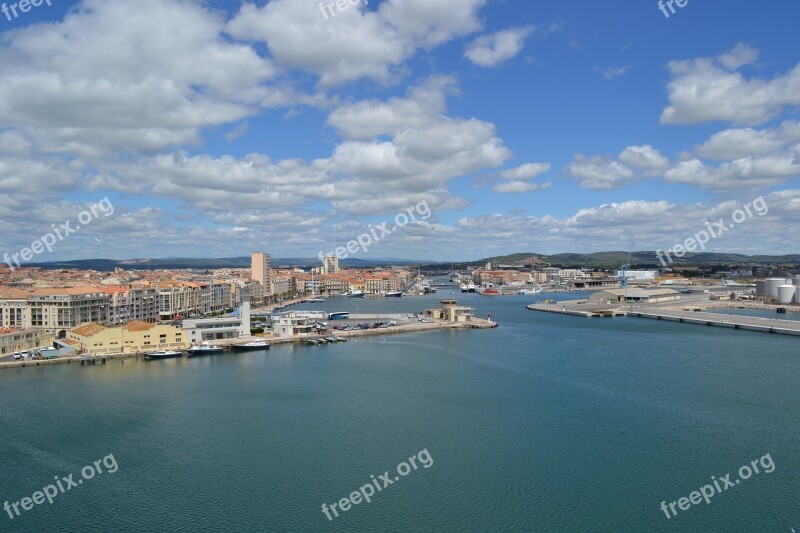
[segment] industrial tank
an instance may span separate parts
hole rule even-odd
[[[785,284],[787,285],[781,285],[778,289],[778,299],[779,303],[786,304],[792,303],[795,297],[797,291],[797,287],[793,285]]]
[[[779,298],[779,287],[787,283],[785,278],[770,278],[766,280],[766,295],[772,298]]]

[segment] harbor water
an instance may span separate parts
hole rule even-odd
[[[436,295],[395,299],[336,299],[292,308],[363,313],[410,313],[438,305],[438,300],[451,297],[500,323],[498,329],[446,331],[370,337],[325,346],[277,345],[268,351],[160,361],[124,360],[96,366],[61,365],[0,371],[0,502],[17,502],[50,484],[112,454],[118,466],[12,518],[0,515],[0,531],[307,531],[732,532],[788,532],[800,526],[800,395],[800,339],[634,318],[594,319],[530,312],[524,306],[545,296],[485,297],[442,287]],[[731,472],[769,453],[774,467],[668,519],[660,508]],[[424,449],[433,463],[420,467],[329,521],[321,509],[346,497]],[[550,295],[558,300],[582,295],[575,293]]]

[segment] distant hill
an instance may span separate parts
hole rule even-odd
[[[29,263],[24,266],[38,267],[49,270],[66,269],[80,269],[102,271],[112,271],[116,268],[135,270],[181,269],[210,270],[224,268],[250,268],[250,257],[234,257],[232,258],[162,258],[154,259],[146,258],[121,260],[103,259],[95,259],[75,260],[41,263]],[[369,260],[348,258],[339,262],[342,267],[363,268],[399,265],[415,265],[429,262],[394,259],[381,259]],[[316,258],[278,258],[273,257],[270,262],[274,268],[287,267],[305,267],[320,266],[320,261]]]
[[[350,258],[340,261],[343,268],[359,268],[424,265],[439,270],[457,270],[473,266],[482,266],[489,262],[495,265],[514,265],[528,263],[533,257],[538,265],[579,268],[583,267],[610,269],[617,268],[628,260],[628,251],[609,251],[590,253],[566,253],[547,255],[532,252],[490,257],[472,261],[454,262],[439,262],[407,260],[390,258],[369,260]],[[112,271],[116,268],[148,270],[167,269],[185,269],[208,270],[224,268],[250,268],[250,257],[234,257],[230,258],[146,258],[121,260],[103,259],[92,259],[26,264],[50,270],[61,269],[81,269],[103,271]],[[689,265],[800,265],[800,253],[780,256],[760,255],[751,256],[727,253],[690,253],[681,258],[673,256],[672,266]],[[633,268],[663,268],[654,251],[637,251],[630,254],[630,263]],[[271,258],[272,267],[312,267],[321,264],[317,258]]]
[[[628,262],[634,267],[645,267],[664,268],[654,251],[637,251],[630,253],[626,251],[609,251],[590,253],[565,253],[546,255],[532,252],[490,257],[472,261],[445,263],[451,268],[458,269],[474,266],[482,266],[489,262],[495,265],[512,265],[524,262],[528,263],[531,258],[535,258],[538,265],[579,268],[584,267],[612,269],[620,267],[624,263]],[[747,256],[742,254],[722,253],[707,253],[688,253],[682,259],[672,255],[672,266],[691,265],[800,265],[800,253],[780,256],[762,255]],[[669,261],[665,258],[669,267]]]

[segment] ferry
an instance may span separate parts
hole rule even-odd
[[[246,343],[242,345],[232,345],[233,351],[240,352],[262,350],[269,350],[269,344],[264,340],[257,340]]]
[[[182,357],[183,353],[179,351],[169,350],[158,350],[153,352],[149,352],[145,354],[145,359],[162,359]]]
[[[461,290],[462,293],[466,292],[467,293],[475,293],[477,290],[477,286],[473,283],[470,282],[469,284],[463,284],[460,286]]]
[[[518,294],[521,295],[536,295],[542,293],[543,291],[542,287],[538,286],[531,289],[524,289],[519,291]]]
[[[187,351],[189,356],[207,355],[216,354],[220,354],[224,352],[224,350],[222,347],[212,346],[207,340],[199,345],[192,345]]]

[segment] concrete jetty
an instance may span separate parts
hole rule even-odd
[[[734,329],[800,336],[800,321],[774,319],[693,311],[685,311],[650,309],[645,310],[637,309],[628,311],[628,316],[661,320],[666,320],[698,325],[724,327]]]
[[[652,306],[610,306],[606,304],[593,304],[583,300],[577,300],[553,304],[533,304],[526,306],[529,310],[567,315],[587,317],[622,317],[626,316],[659,320],[664,320],[697,325],[723,327],[731,329],[800,336],[800,321],[756,317],[705,312],[698,310],[682,310]]]
[[[617,308],[608,308],[608,306],[594,306],[587,304],[580,310],[573,305],[569,305],[565,302],[564,304],[531,304],[525,307],[529,310],[552,313],[575,316],[580,316],[589,318],[594,317],[612,317],[625,316],[627,311]]]

